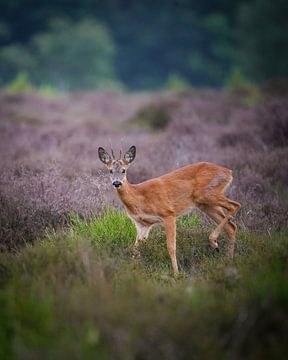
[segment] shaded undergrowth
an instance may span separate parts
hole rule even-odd
[[[161,226],[152,230],[150,238],[140,244],[141,258],[133,261],[130,250],[134,240],[135,228],[122,212],[106,210],[103,218],[98,216],[89,221],[72,216],[72,225],[68,230],[51,233],[33,245],[28,245],[18,253],[1,253],[0,261],[0,359],[39,359],[96,359],[204,359],[243,358],[252,359],[284,358],[287,353],[285,338],[287,331],[288,289],[287,280],[288,270],[287,231],[262,233],[239,232],[234,265],[225,260],[225,237],[220,239],[221,253],[215,253],[208,246],[209,229],[203,228],[197,216],[185,217],[178,221],[178,257],[181,273],[177,279],[172,276],[165,241],[165,235]]]

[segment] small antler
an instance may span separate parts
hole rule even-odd
[[[123,143],[123,138],[121,138],[120,143],[121,144],[120,149],[120,159],[122,159],[122,155]]]
[[[111,148],[111,153],[114,160],[115,158],[115,157],[112,147]]]
[[[109,140],[110,146],[112,157],[115,161],[115,157],[112,147],[112,143],[110,137]]]

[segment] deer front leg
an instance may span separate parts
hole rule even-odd
[[[136,239],[133,248],[133,257],[136,258],[140,257],[140,253],[138,249],[139,244],[139,240],[143,240],[143,239],[148,237],[150,230],[151,226],[145,226],[137,222],[135,222],[135,224],[137,232]]]
[[[171,259],[172,266],[174,274],[177,275],[178,273],[178,268],[176,256],[176,219],[173,215],[164,219],[164,225],[166,233],[167,239],[167,247],[169,255]]]

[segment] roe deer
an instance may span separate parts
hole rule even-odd
[[[109,168],[111,181],[126,209],[128,214],[135,224],[138,234],[133,248],[137,248],[138,241],[147,237],[151,228],[154,224],[163,223],[167,238],[167,247],[171,260],[174,273],[178,274],[178,268],[176,256],[176,218],[180,215],[195,207],[199,208],[218,224],[209,237],[210,245],[218,250],[217,239],[223,228],[228,237],[227,257],[233,260],[236,225],[230,220],[240,208],[240,204],[225,197],[223,193],[233,179],[231,170],[212,163],[204,162],[197,163],[186,166],[159,177],[148,180],[138,184],[130,184],[126,177],[126,171],[136,155],[136,147],[132,145],[122,158],[116,160],[112,150],[112,157],[100,146],[98,150],[99,159]],[[226,215],[223,209],[227,210]]]

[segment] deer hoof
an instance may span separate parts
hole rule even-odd
[[[137,248],[133,248],[132,251],[132,258],[135,259],[139,259],[141,256],[140,252]]]
[[[210,233],[209,239],[210,245],[213,249],[217,249],[218,247],[217,238],[219,237],[217,236],[216,235],[212,233],[211,235]]]

